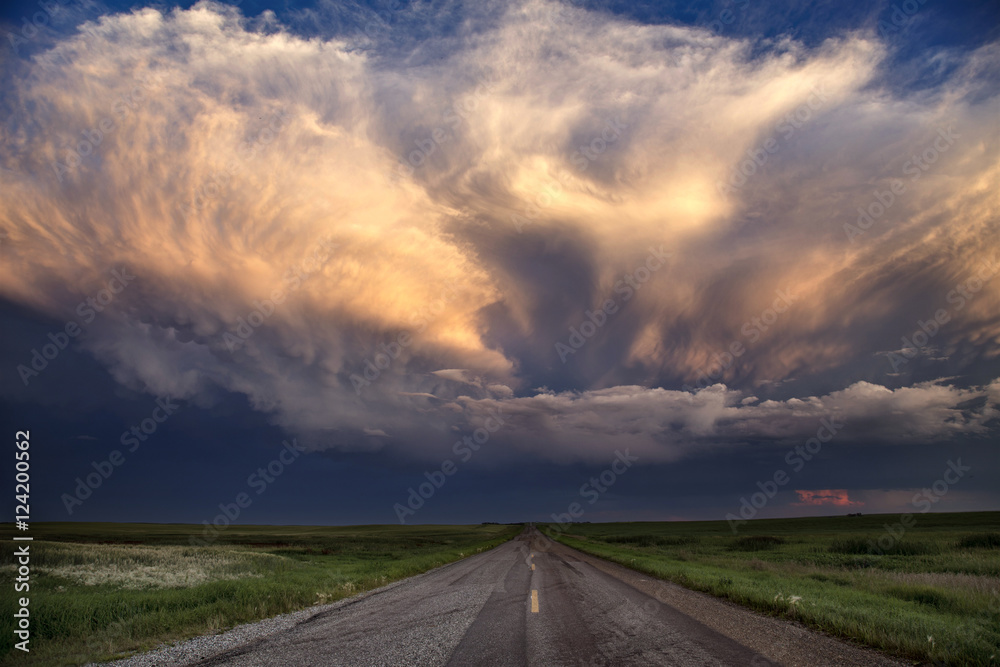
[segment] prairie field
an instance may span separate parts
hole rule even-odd
[[[911,521],[898,515],[878,515],[749,521],[735,536],[726,521],[547,524],[545,532],[565,544],[643,572],[838,636],[875,647],[907,659],[950,665],[1000,665],[1000,512],[923,514]]]
[[[298,527],[266,526],[233,526],[222,532],[214,544],[192,547],[190,537],[201,537],[202,526],[179,524],[32,523],[30,592],[30,596],[31,628],[30,654],[14,649],[12,612],[3,618],[0,665],[73,665],[110,659],[183,638],[224,630],[234,625],[337,600],[478,553],[515,536],[523,528],[519,525]],[[0,541],[6,581],[14,580],[13,541]]]

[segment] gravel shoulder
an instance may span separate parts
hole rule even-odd
[[[794,622],[765,615],[728,601],[682,587],[673,583],[657,579],[615,563],[587,554],[544,537],[538,547],[573,557],[637,589],[662,604],[667,605],[753,650],[758,655],[752,667],[763,667],[767,665],[782,665],[786,667],[820,667],[829,665],[867,667],[903,667],[915,664],[888,656],[878,651],[827,635]]]
[[[717,598],[663,581],[559,544],[530,527],[518,537],[491,550],[352,597],[181,642],[107,664],[117,667],[151,667],[165,665],[231,666],[235,667],[329,665],[373,666],[469,664],[502,666],[537,665],[730,665],[816,667],[829,665],[865,667],[901,667],[911,664],[782,619],[770,617]],[[540,613],[530,603],[533,593],[541,600]]]
[[[337,611],[405,585],[411,584],[417,579],[430,576],[439,570],[453,566],[458,563],[451,563],[441,567],[330,603],[283,614],[251,623],[243,624],[214,635],[205,635],[163,646],[147,652],[109,662],[91,663],[85,667],[160,667],[168,665],[179,665],[194,664],[221,654],[246,647],[272,636],[291,630],[314,619]]]

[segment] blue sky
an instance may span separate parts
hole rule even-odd
[[[792,476],[758,516],[904,511],[958,459],[972,469],[935,501],[934,510],[996,510],[1000,400],[1000,253],[996,189],[1000,182],[1000,10],[995,3],[691,3],[559,2],[82,4],[55,0],[48,15],[37,3],[8,3],[3,10],[0,242],[1,420],[7,431],[31,429],[33,520],[210,521],[242,491],[253,494],[240,522],[322,524],[544,520],[582,498],[625,449],[639,459],[585,506],[585,520],[723,519],[781,470]],[[261,476],[292,440],[305,451],[261,489]],[[446,483],[399,513],[429,475]],[[798,470],[788,460],[812,439],[817,453]],[[130,452],[128,431],[145,423],[147,439]],[[478,433],[484,440],[476,451],[455,444]],[[156,413],[158,399],[178,404],[173,414]],[[820,430],[826,418],[845,424],[834,433]],[[455,474],[435,476],[450,461]]]

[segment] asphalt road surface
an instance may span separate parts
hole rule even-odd
[[[493,549],[310,615],[281,630],[255,637],[236,647],[214,653],[203,645],[198,651],[160,656],[165,663],[209,666],[333,665],[358,666],[460,665],[464,666],[745,665],[755,667],[770,665],[902,665],[882,655],[734,605],[657,580],[555,543],[530,527],[516,539]],[[136,665],[161,664],[151,654],[129,662]]]

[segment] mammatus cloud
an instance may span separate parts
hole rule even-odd
[[[760,438],[782,440],[815,432],[815,420],[832,413],[879,441],[923,441],[985,432],[996,415],[997,388],[986,379],[966,388],[927,381],[997,361],[1000,291],[987,270],[999,261],[997,95],[987,76],[1000,60],[996,44],[970,52],[941,87],[910,98],[895,98],[881,83],[885,48],[873,34],[849,33],[811,50],[785,39],[758,53],[752,44],[693,28],[636,25],[553,2],[489,4],[453,39],[420,43],[409,58],[383,57],[391,38],[298,38],[268,16],[248,22],[233,8],[207,3],[165,13],[152,9],[101,17],[16,74],[0,157],[5,258],[0,265],[0,295],[55,317],[72,317],[74,304],[100,290],[112,268],[126,267],[137,279],[78,339],[124,384],[153,393],[208,402],[219,391],[236,392],[318,448],[398,449],[423,456],[447,447],[454,431],[477,426],[488,407],[510,413],[510,448],[557,459],[597,457],[626,445],[661,461]],[[622,305],[565,364],[554,347],[610,298]],[[874,356],[920,329],[935,351],[897,366]],[[651,247],[666,247],[671,259],[626,297],[618,286],[644,262]],[[801,398],[753,401],[752,393],[793,380]],[[949,316],[932,335],[920,328],[942,310]],[[655,387],[701,386],[697,393]],[[574,391],[531,391],[546,384]]]

